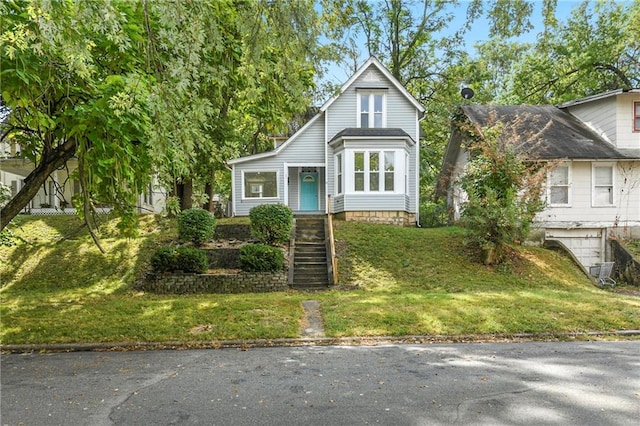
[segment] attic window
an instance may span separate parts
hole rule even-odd
[[[635,103],[634,101],[634,132],[640,132],[640,101],[636,101]]]
[[[376,91],[370,92],[358,91],[358,108],[359,114],[358,123],[358,127],[363,128],[381,128],[386,127],[386,96],[384,92],[378,92]]]

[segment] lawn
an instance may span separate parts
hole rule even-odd
[[[336,229],[339,251],[340,287],[329,291],[314,294],[295,292],[261,294],[172,296],[148,294],[135,290],[134,284],[148,271],[148,260],[155,247],[176,237],[174,221],[152,216],[140,216],[140,238],[124,239],[117,237],[114,220],[106,220],[101,229],[102,242],[107,251],[106,256],[100,253],[76,218],[68,216],[19,217],[14,232],[23,240],[13,247],[0,247],[0,337],[3,344],[93,342],[204,341],[234,339],[267,339],[299,337],[303,312],[300,302],[310,299],[320,300],[327,337],[372,336],[551,333],[640,329],[640,298],[622,295],[598,289],[565,257],[555,252],[536,248],[515,248],[508,264],[493,269],[476,263],[462,246],[463,234],[459,228],[420,229],[337,222]]]

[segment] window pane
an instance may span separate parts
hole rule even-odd
[[[247,172],[244,174],[245,198],[254,198],[277,197],[277,172]]]
[[[386,152],[384,153],[385,157],[385,170],[388,171],[393,171],[394,169],[394,152]]]
[[[394,191],[394,173],[392,172],[385,172],[385,191]]]
[[[375,95],[374,98],[374,112],[377,112],[382,113],[383,103],[383,96],[381,95]]]
[[[563,165],[562,167],[558,167],[551,172],[551,185],[566,185],[569,183],[568,174],[568,167]]]
[[[342,173],[342,156],[343,155],[339,154],[337,156],[337,169],[338,173]]]
[[[613,204],[613,192],[610,187],[597,187],[594,189],[595,205],[609,205]]]
[[[369,114],[367,113],[361,113],[361,118],[360,127],[363,128],[368,128],[369,126]]]
[[[376,113],[378,112],[374,113],[374,128],[381,128],[383,127],[382,118],[382,113]]]
[[[364,153],[362,152],[355,152],[354,155],[354,170],[357,171],[364,171]]]
[[[612,185],[613,181],[612,175],[613,170],[612,167],[595,167],[595,185]]]
[[[550,204],[568,204],[568,187],[563,186],[561,187],[554,187],[550,188]]]
[[[361,95],[361,113],[369,112],[369,95]]]
[[[640,116],[640,102],[636,102],[635,104],[634,102],[635,112],[635,116]]]
[[[379,191],[379,179],[380,177],[378,172],[371,172],[369,176],[369,190],[372,191]]]
[[[635,119],[635,127],[634,129],[636,130],[640,130],[640,117],[639,117]]]
[[[379,157],[379,153],[375,152],[371,152],[370,154],[369,152],[369,170],[372,171],[378,171],[380,170]]]
[[[343,192],[342,179],[342,174],[339,174],[337,178],[338,189],[338,193],[342,193]]]
[[[354,187],[355,191],[364,191],[364,173],[362,172],[356,172],[354,175]]]

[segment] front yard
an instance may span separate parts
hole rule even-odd
[[[301,301],[312,299],[320,301],[327,337],[372,336],[552,333],[640,329],[640,298],[599,290],[563,256],[548,250],[518,247],[508,264],[493,269],[471,262],[462,245],[462,231],[456,228],[423,229],[337,222],[336,236],[340,250],[339,267],[341,286],[323,293],[284,292],[259,294],[178,296],[149,294],[134,290],[134,283],[147,272],[149,258],[154,248],[175,236],[175,224],[170,220],[149,216],[140,217],[141,238],[123,239],[116,236],[114,221],[107,221],[102,228],[102,241],[108,253],[102,256],[84,231],[77,232],[78,220],[74,217],[53,216],[49,217],[21,217],[14,231],[23,240],[15,247],[0,247],[1,317],[0,334],[3,344],[43,343],[184,341],[189,342],[235,339],[268,339],[300,337],[303,314]]]

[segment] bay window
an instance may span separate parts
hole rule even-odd
[[[353,190],[356,192],[395,192],[395,187],[396,155],[395,151],[365,150],[367,151],[353,151]],[[338,169],[339,175],[342,169]]]
[[[342,194],[343,192],[343,171],[342,154],[337,154],[336,158],[337,184],[337,194]]]

